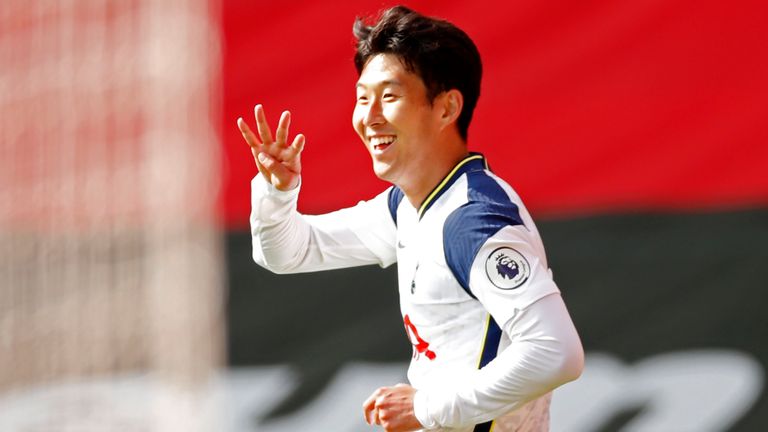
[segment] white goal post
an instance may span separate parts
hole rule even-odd
[[[210,384],[224,361],[223,254],[215,207],[221,173],[217,129],[219,102],[219,37],[217,3],[207,0],[61,0],[57,1],[7,0],[0,7],[0,430],[136,430],[125,426],[139,421],[143,431],[206,430],[213,419],[201,419]],[[124,398],[111,392],[129,377],[142,377],[149,398],[143,413],[125,414]],[[67,393],[22,410],[9,406],[32,389],[96,381],[107,384],[99,388],[71,386]],[[81,413],[98,411],[98,420]]]

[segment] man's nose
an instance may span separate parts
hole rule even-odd
[[[364,117],[364,125],[369,126],[376,125],[385,122],[385,117],[384,119],[381,101],[377,99],[373,99],[369,105]]]

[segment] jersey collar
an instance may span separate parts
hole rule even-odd
[[[471,153],[456,165],[428,195],[418,210],[418,216],[420,220],[425,213],[454,182],[464,174],[468,172],[488,169],[488,165],[483,155],[479,153]]]

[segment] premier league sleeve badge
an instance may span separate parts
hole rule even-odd
[[[488,256],[485,266],[487,276],[493,285],[503,290],[512,290],[518,288],[527,281],[530,275],[530,265],[524,256],[514,249],[507,247],[501,247],[496,249]]]

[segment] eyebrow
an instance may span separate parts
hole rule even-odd
[[[401,82],[397,80],[383,80],[385,81],[376,82],[370,85],[373,86],[384,86],[391,85],[402,86]],[[355,87],[358,88],[362,87],[366,88],[370,86],[358,81]]]

